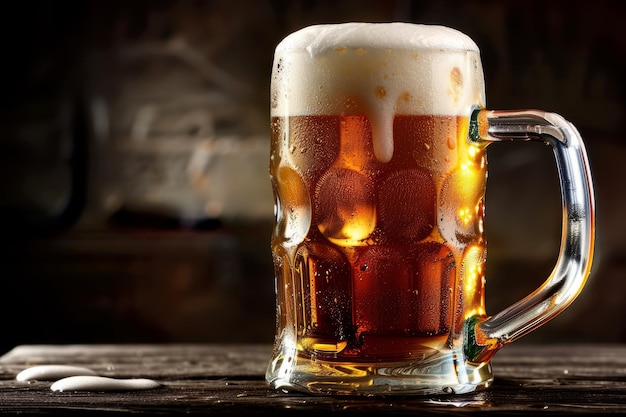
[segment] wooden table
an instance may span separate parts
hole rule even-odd
[[[268,388],[263,379],[272,346],[239,344],[231,345],[31,345],[18,346],[0,358],[0,413],[79,416],[136,414],[189,415],[275,415],[318,412],[345,415],[351,414],[444,415],[486,414],[527,415],[532,413],[553,415],[626,413],[626,345],[527,345],[519,342],[505,348],[496,355],[493,364],[496,381],[487,391],[450,397],[446,396],[375,398],[329,397],[277,392]],[[86,366],[105,376],[120,378],[146,377],[163,383],[159,389],[129,392],[53,392],[50,388],[51,383],[42,381],[27,383],[17,381],[15,377],[22,369],[39,364],[65,364]]]

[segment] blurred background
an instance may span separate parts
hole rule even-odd
[[[269,244],[274,206],[267,172],[269,149],[269,79],[274,47],[287,34],[309,24],[349,21],[403,21],[449,25],[470,35],[482,50],[489,109],[537,108],[559,113],[577,125],[586,143],[596,187],[597,215],[597,248],[592,275],[580,297],[555,320],[521,340],[528,342],[626,342],[625,314],[626,266],[626,194],[622,182],[626,176],[626,38],[623,34],[626,10],[620,1],[596,0],[592,2],[476,0],[457,1],[265,0],[222,0],[48,1],[26,0],[3,5],[1,32],[0,165],[0,352],[25,343],[219,342],[272,342],[274,334],[274,285]],[[490,146],[486,228],[489,245],[487,296],[488,313],[494,313],[529,293],[549,275],[556,260],[561,230],[561,201],[552,153],[540,143],[502,144]]]

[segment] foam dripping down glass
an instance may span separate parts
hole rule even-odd
[[[546,323],[569,305],[580,293],[590,272],[594,242],[594,200],[590,171],[583,142],[574,126],[556,114],[539,111],[486,111],[484,80],[478,47],[469,37],[451,28],[403,23],[348,23],[307,27],[288,36],[276,47],[271,84],[271,141],[270,173],[275,199],[275,222],[271,244],[276,276],[277,324],[274,351],[265,376],[271,387],[320,394],[372,395],[464,393],[488,387],[494,380],[489,360],[499,349]],[[484,298],[486,247],[484,226],[487,145],[504,140],[541,140],[552,147],[560,176],[563,208],[562,244],[555,268],[542,286],[524,299],[492,316],[487,315]]]

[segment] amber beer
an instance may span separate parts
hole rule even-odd
[[[419,115],[394,115],[393,128],[394,151],[390,161],[381,162],[374,153],[370,123],[365,115],[312,115],[308,116],[274,117],[272,123],[272,175],[279,213],[272,244],[279,286],[284,328],[292,329],[299,355],[337,362],[377,362],[421,358],[446,347],[451,333],[461,333],[465,315],[484,313],[482,290],[484,265],[483,203],[486,170],[484,150],[467,144],[468,121],[466,117]]]

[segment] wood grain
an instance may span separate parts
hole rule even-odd
[[[192,344],[188,345],[30,345],[18,346],[0,358],[0,414],[11,413],[49,415],[117,415],[130,414],[159,415],[275,415],[318,412],[331,412],[342,415],[356,414],[363,415],[464,415],[468,414],[513,415],[543,414],[556,415],[589,414],[613,414],[626,412],[626,345],[510,345],[497,354],[493,361],[496,380],[489,390],[456,396],[396,397],[363,398],[319,396],[279,392],[269,389],[264,380],[264,372],[272,350],[270,345],[229,344]],[[28,367],[40,364],[66,364],[86,366],[105,376],[124,378],[138,377],[155,379],[163,385],[159,389],[132,392],[51,392],[51,382],[22,383],[15,380],[17,373]]]

